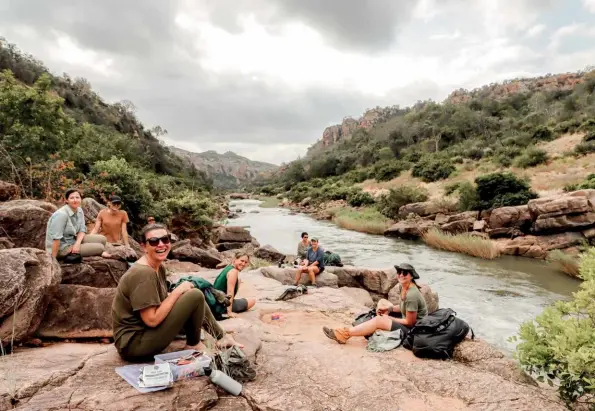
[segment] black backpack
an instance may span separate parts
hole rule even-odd
[[[412,328],[403,342],[404,347],[411,350],[415,356],[422,358],[443,359],[452,359],[455,346],[465,338],[471,330],[472,339],[475,337],[473,331],[467,323],[456,316],[456,312],[449,308],[443,308],[432,313],[417,321],[414,327]]]

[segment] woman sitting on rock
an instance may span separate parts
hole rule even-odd
[[[83,257],[95,256],[112,257],[105,250],[106,242],[106,238],[101,235],[86,234],[87,230],[83,211],[80,206],[82,200],[80,192],[76,189],[68,189],[65,194],[65,205],[52,214],[48,221],[46,233],[46,250],[55,258],[62,259],[71,254],[79,254]]]
[[[194,287],[193,282],[184,282],[168,294],[166,280],[166,271],[162,264],[171,249],[170,237],[166,227],[160,223],[144,226],[142,233],[142,247],[145,253],[120,279],[112,306],[112,312],[114,343],[121,357],[129,361],[149,359],[166,348],[179,333],[185,334],[188,348],[199,348],[202,326],[217,339],[219,346],[241,345],[236,343],[231,336],[226,336],[224,331],[214,318],[202,292]]]
[[[91,234],[96,234],[100,233],[104,235],[109,243],[116,245],[123,244],[129,247],[129,239],[127,231],[127,224],[129,221],[128,215],[125,211],[121,209],[122,202],[120,197],[114,195],[109,199],[107,208],[100,211],[97,216],[95,226],[93,229]]]
[[[417,321],[427,315],[427,308],[426,303],[415,281],[420,277],[412,265],[406,264],[395,265],[398,280],[402,287],[401,296],[401,302],[400,306],[394,306],[384,299],[389,304],[379,304],[377,308],[377,316],[370,320],[350,328],[331,329],[323,326],[323,332],[327,337],[336,341],[341,344],[345,344],[349,338],[356,336],[367,336],[372,334],[377,330],[394,331],[400,328],[403,338]]]
[[[231,297],[232,304],[228,308],[228,317],[236,317],[235,313],[240,313],[250,310],[256,303],[256,298],[234,298],[237,294],[240,283],[239,274],[249,263],[249,256],[245,253],[240,251],[235,254],[235,257],[231,265],[229,265],[223,269],[214,282],[213,287],[225,293]]]

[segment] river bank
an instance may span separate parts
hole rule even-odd
[[[512,207],[504,207],[482,212],[476,211],[446,213],[436,209],[436,203],[428,202],[407,204],[399,209],[401,220],[391,222],[366,207],[356,208],[348,207],[343,200],[314,205],[307,199],[298,204],[283,200],[279,205],[293,211],[308,214],[317,219],[332,221],[345,228],[378,235],[382,229],[385,236],[407,239],[422,239],[429,230],[436,229],[452,235],[469,234],[492,242],[497,254],[518,256],[544,260],[553,250],[558,250],[570,256],[576,256],[581,248],[595,243],[595,190],[582,190],[559,195],[531,200],[527,205]],[[460,250],[452,246],[452,250]]]

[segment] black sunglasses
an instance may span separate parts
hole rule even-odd
[[[159,237],[153,237],[149,238],[144,241],[150,245],[150,246],[154,247],[158,246],[161,241],[164,245],[170,244],[171,240],[170,235],[165,235],[167,236]]]
[[[397,271],[397,275],[406,275],[411,274],[411,272],[404,270],[398,269]]]

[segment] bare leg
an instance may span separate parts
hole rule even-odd
[[[223,338],[218,341],[217,342],[217,346],[220,348],[226,348],[234,346],[238,346],[240,348],[244,348],[244,345],[239,343],[236,341],[234,339],[230,334],[226,334]]]
[[[254,298],[247,298],[248,304],[248,310],[250,310],[256,303],[256,299]]]
[[[349,336],[365,336],[373,334],[377,330],[381,330],[390,331],[392,324],[392,319],[388,315],[378,316],[372,319],[349,329]]]
[[[300,280],[303,272],[307,272],[307,268],[303,266],[299,268],[298,269],[296,273],[295,282],[296,287],[298,285],[299,285]]]

